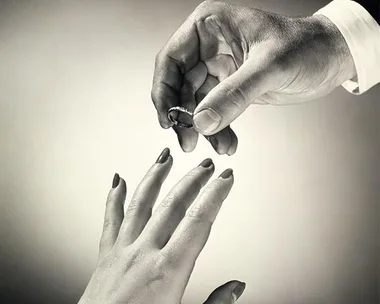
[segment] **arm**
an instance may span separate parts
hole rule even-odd
[[[206,1],[199,5],[188,18],[168,40],[156,57],[152,91],[152,100],[156,108],[161,126],[167,129],[171,127],[177,134],[179,143],[184,151],[190,152],[195,149],[198,139],[198,134],[205,136],[218,154],[234,155],[239,141],[230,126],[251,104],[285,105],[305,102],[325,96],[341,85],[353,94],[361,94],[380,82],[380,26],[368,11],[358,3],[350,0],[334,0],[312,16],[290,17],[243,6],[229,4],[223,1]],[[172,123],[168,117],[169,108],[181,106],[193,113],[193,129],[182,129]],[[376,17],[376,7],[368,1],[368,7],[375,7],[371,12]],[[181,114],[177,115],[176,121],[183,121]]]
[[[341,85],[351,93],[359,95],[365,92],[380,82],[380,65],[378,61],[380,57],[380,37],[379,10],[380,8],[378,0],[361,0],[357,1],[343,0],[334,0],[314,15],[323,15],[330,19],[335,24],[342,34],[345,39],[351,53],[356,69],[356,76]]]
[[[228,196],[234,181],[232,169],[227,169],[216,179],[211,182],[197,198],[199,193],[214,173],[215,167],[211,159],[206,159],[179,181],[152,213],[152,209],[159,194],[162,184],[168,175],[174,160],[166,147],[138,186],[128,206],[124,209],[127,190],[126,182],[116,173],[106,203],[103,231],[99,248],[98,263],[79,304],[161,303],[170,304],[180,303],[196,261],[207,241],[214,221],[224,200]],[[226,283],[213,291],[204,304],[232,304],[244,293],[245,283],[234,280]]]

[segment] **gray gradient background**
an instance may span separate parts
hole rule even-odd
[[[374,304],[379,302],[379,116],[379,85],[358,98],[339,88],[328,97],[312,103],[289,107],[253,106],[233,125],[240,139],[238,152],[232,157],[216,155],[203,137],[194,153],[186,154],[180,150],[173,132],[160,129],[149,97],[155,54],[171,34],[197,5],[198,1],[84,1],[0,1],[0,102],[1,298],[0,303],[75,303],[83,291],[96,262],[106,198],[114,172],[119,172],[127,181],[130,195],[148,168],[165,146],[169,146],[174,156],[174,167],[164,187],[163,195],[187,171],[207,157],[213,157],[218,173],[228,166],[235,170],[236,183],[215,224],[209,241],[199,259],[184,298],[184,304],[201,303],[215,287],[231,279],[247,281],[247,288],[239,303],[282,304]],[[291,15],[311,14],[329,1],[264,1],[246,0],[253,6]]]

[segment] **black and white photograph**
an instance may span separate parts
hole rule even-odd
[[[0,304],[380,304],[380,0],[0,0]]]

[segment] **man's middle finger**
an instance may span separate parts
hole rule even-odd
[[[207,69],[206,65],[202,62],[198,62],[184,77],[184,81],[180,91],[180,105],[188,110],[193,113],[197,105],[195,98],[195,94],[198,89],[203,85],[206,79],[207,75]],[[193,129],[182,128],[177,126],[172,126],[177,135],[179,143],[184,152],[190,152],[194,150],[196,146],[198,138],[198,133]],[[184,113],[178,113],[177,118],[178,121],[188,123],[192,123],[192,118],[188,115]]]

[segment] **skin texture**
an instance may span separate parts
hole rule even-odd
[[[164,128],[172,127],[177,134],[180,145],[185,152],[193,151],[196,146],[199,132],[207,138],[217,153],[231,155],[235,153],[238,142],[237,137],[229,125],[252,104],[286,105],[304,102],[325,96],[345,81],[354,77],[356,73],[353,61],[347,45],[340,32],[330,20],[323,16],[301,17],[297,18],[278,15],[248,7],[233,5],[218,1],[205,1],[197,7],[187,19],[168,40],[156,57],[155,70],[151,95],[158,114],[160,125]],[[194,113],[194,130],[182,129],[172,125],[167,116],[168,108],[179,105],[184,106]]]
[[[136,303],[173,304],[180,303],[197,258],[207,241],[214,221],[223,202],[231,190],[234,180],[232,170],[228,169],[201,191],[213,174],[215,169],[211,159],[207,159],[192,170],[178,182],[159,205],[153,215],[152,210],[162,185],[170,170],[174,161],[167,147],[149,170],[137,188],[125,212],[124,205],[127,190],[125,181],[116,174],[113,183],[113,187],[108,194],[103,231],[100,243],[98,263],[79,304],[132,304]],[[245,284],[235,280],[226,283],[214,290],[204,304],[232,304],[244,292]]]

